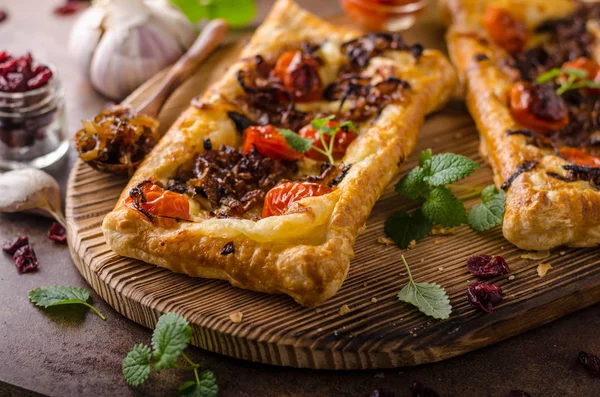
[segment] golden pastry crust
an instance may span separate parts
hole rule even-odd
[[[466,92],[467,105],[481,136],[481,152],[491,165],[494,172],[495,183],[499,188],[523,161],[533,160],[539,162],[534,170],[523,174],[513,181],[506,195],[506,209],[503,226],[503,232],[506,239],[520,248],[532,250],[545,250],[562,245],[575,246],[593,246],[600,243],[600,193],[587,182],[564,182],[546,175],[548,171],[564,174],[561,166],[570,163],[554,155],[552,151],[527,144],[527,139],[520,135],[507,136],[505,131],[523,128],[512,119],[508,106],[507,93],[514,79],[500,68],[496,61],[506,57],[506,53],[488,40],[481,25],[482,15],[488,4],[493,3],[515,12],[529,27],[533,27],[545,20],[567,16],[575,8],[571,0],[519,0],[484,1],[472,0],[445,0],[443,4],[444,13],[452,23],[447,34],[447,41],[451,58],[458,71]],[[490,60],[476,60],[478,54],[485,54]]]
[[[358,230],[363,226],[374,204],[415,144],[419,128],[428,112],[438,107],[449,98],[454,88],[456,77],[450,64],[440,52],[427,50],[417,62],[410,55],[393,61],[401,67],[402,77],[412,85],[405,102],[388,105],[377,119],[350,146],[343,161],[353,166],[337,188],[328,195],[302,199],[285,215],[266,218],[261,220],[208,218],[192,206],[191,215],[194,221],[178,223],[170,228],[155,225],[140,213],[123,205],[130,189],[140,182],[149,178],[167,180],[180,165],[192,159],[202,148],[203,138],[210,138],[214,145],[240,146],[240,138],[227,114],[232,108],[230,100],[241,93],[235,74],[242,63],[236,63],[202,98],[200,108],[192,107],[186,110],[141,165],[122,194],[116,207],[105,218],[102,227],[108,244],[118,253],[196,277],[223,279],[238,287],[269,293],[283,293],[291,296],[302,305],[315,306],[335,294],[346,277]],[[301,9],[292,0],[278,0],[270,14],[241,54],[241,59],[259,54],[280,53],[285,46],[305,40],[318,43],[326,41],[336,46],[358,36],[360,32],[344,30],[324,22]],[[232,241],[236,252],[222,256],[221,249]],[[325,58],[325,63],[336,61],[334,51]]]

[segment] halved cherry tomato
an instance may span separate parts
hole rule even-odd
[[[318,71],[318,63],[314,58],[300,51],[288,51],[279,56],[274,69],[274,74],[282,81],[284,89],[289,92],[296,101],[301,102],[307,102],[317,100],[321,97],[322,87],[322,83]]]
[[[263,218],[274,216],[283,215],[292,203],[300,200],[306,197],[312,197],[321,196],[329,193],[333,190],[330,187],[308,182],[288,182],[279,185],[271,189],[266,195],[262,213]]]
[[[483,21],[485,30],[492,40],[495,43],[510,53],[518,53],[522,51],[525,46],[528,36],[526,25],[521,21],[517,19],[506,10],[489,4],[484,13]]]
[[[283,135],[281,135],[273,125],[266,125],[264,126],[252,126],[247,128],[244,133],[243,140],[242,152],[246,154],[251,152],[255,148],[261,155],[275,159],[282,160],[296,160],[302,157],[303,154],[295,151],[287,142]]]
[[[571,61],[567,62],[562,65],[561,70],[574,69],[584,71],[588,74],[584,79],[590,80],[596,82],[600,82],[600,65],[592,59],[581,57]],[[586,92],[593,94],[600,94],[600,89],[586,89]]]
[[[184,220],[189,219],[189,203],[184,195],[167,190],[149,181],[139,187],[145,199],[145,203],[139,198],[128,197],[125,203],[128,207],[139,211],[133,201],[136,200],[140,207],[145,211],[151,215],[159,217],[164,217]]]
[[[510,111],[514,119],[519,123],[526,127],[542,133],[546,133],[564,128],[569,122],[568,110],[564,101],[551,87],[545,86],[535,86],[526,82],[517,82],[511,87],[510,94]]]
[[[591,154],[579,149],[575,148],[567,147],[559,150],[560,156],[572,163],[576,165],[583,166],[596,167],[600,167],[600,157]]]
[[[357,133],[351,129],[341,128],[336,134],[333,149],[333,157],[337,160],[343,158],[348,147],[357,137]],[[299,131],[299,135],[305,138],[314,140],[314,142],[312,146],[322,150],[324,149],[323,142],[321,141],[319,132],[316,130],[309,124],[304,127]],[[324,161],[328,160],[326,156],[313,149],[304,154],[307,157],[315,160]],[[327,124],[328,127],[334,127],[339,126],[340,123],[336,121],[329,121]],[[331,136],[326,134],[325,134],[324,139],[327,145],[329,145],[331,141]]]

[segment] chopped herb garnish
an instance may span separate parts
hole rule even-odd
[[[536,83],[543,84],[554,80],[566,74],[566,79],[558,80],[559,86],[556,90],[557,94],[561,95],[568,91],[583,88],[600,89],[600,82],[596,82],[588,79],[588,72],[584,70],[571,68],[559,69],[561,68],[554,68],[542,74],[536,79]]]

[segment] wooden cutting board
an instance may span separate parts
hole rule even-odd
[[[262,294],[234,288],[224,281],[195,279],[114,254],[106,244],[100,226],[103,218],[113,207],[127,179],[97,172],[78,160],[72,171],[68,185],[66,207],[69,246],[77,268],[99,295],[126,317],[152,329],[159,316],[168,312],[176,312],[189,320],[193,327],[192,343],[202,348],[234,357],[271,364],[322,369],[365,369],[404,366],[443,360],[508,338],[600,301],[600,262],[595,249],[559,249],[546,259],[531,260],[520,257],[526,253],[509,244],[502,236],[500,227],[485,233],[476,233],[465,227],[457,228],[456,234],[431,236],[418,243],[414,249],[403,251],[396,247],[379,244],[386,218],[396,211],[411,209],[410,204],[399,198],[390,185],[374,208],[364,231],[355,244],[356,255],[351,265],[348,277],[338,294],[314,310],[302,307],[288,297]],[[417,148],[404,167],[406,171],[416,165],[418,152],[429,147],[436,153],[451,152],[466,155],[481,164],[482,168],[465,181],[470,185],[485,186],[491,183],[491,171],[479,155],[477,131],[462,102],[456,101],[429,118],[422,130]],[[503,287],[505,299],[491,315],[478,313],[467,304],[466,288],[473,279],[465,268],[468,256],[485,253],[505,256],[512,271],[512,281],[505,276],[491,281]],[[208,60],[197,73],[170,98],[160,116],[162,128],[168,127],[196,96],[222,75],[226,67],[239,54],[240,43],[223,47]],[[410,306],[397,301],[396,294],[408,282],[400,257],[405,255],[416,281],[438,283],[445,287],[451,299],[454,314],[446,321],[433,321]],[[429,18],[405,35],[409,41],[419,41],[427,47],[443,48],[443,29],[437,21]],[[138,106],[156,87],[163,75],[159,75],[131,95],[128,101]],[[540,262],[551,264],[552,268],[544,278],[539,276],[536,269]],[[233,323],[228,315],[238,311],[244,314],[242,323]],[[342,305],[347,305],[350,311],[340,315]]]

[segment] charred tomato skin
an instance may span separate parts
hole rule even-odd
[[[596,156],[578,148],[566,147],[560,149],[559,152],[560,157],[561,157],[572,163],[576,165],[582,166],[595,167],[600,167],[600,157]]]
[[[521,52],[525,46],[528,36],[527,28],[523,22],[517,19],[508,11],[490,4],[486,9],[484,14],[483,21],[484,27],[493,42],[497,44],[508,52],[513,54]]]
[[[243,136],[243,140],[242,153],[247,154],[254,150],[264,156],[279,160],[293,161],[301,158],[303,154],[295,151],[287,142],[283,135],[281,135],[273,125],[266,125],[264,126],[251,126],[246,129]]]
[[[347,128],[341,128],[336,134],[334,138],[333,151],[333,156],[335,160],[339,160],[343,158],[349,145],[358,137],[357,133]],[[298,134],[304,138],[313,140],[314,142],[312,146],[322,150],[324,150],[323,143],[320,138],[320,133],[310,124],[303,127]],[[304,154],[307,157],[319,161],[324,161],[328,160],[326,156],[313,149]],[[329,121],[327,124],[328,127],[337,127],[340,123],[336,121]],[[325,134],[324,139],[328,146],[331,142],[332,136]]]
[[[543,85],[537,85],[521,81],[516,83],[511,87],[509,96],[510,104],[510,111],[513,119],[522,125],[535,131],[546,134],[566,127],[569,122],[569,118],[567,106],[563,99],[549,86]]]
[[[297,51],[288,51],[279,56],[275,64],[273,72],[276,77],[280,79],[285,90],[298,102],[308,102],[320,99],[323,86],[321,79],[318,72],[318,63],[315,58],[299,50]]]
[[[275,187],[268,192],[266,196],[262,212],[262,218],[265,218],[273,216],[283,215],[290,206],[293,203],[307,197],[312,197],[321,196],[329,193],[333,190],[330,187],[310,182],[286,182]]]

